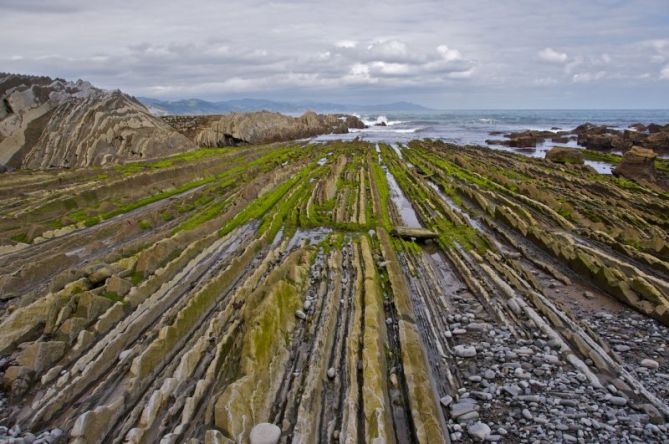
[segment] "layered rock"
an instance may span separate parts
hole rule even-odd
[[[122,441],[131,443],[318,442],[360,443],[544,442],[662,442],[669,440],[669,357],[665,351],[669,330],[669,238],[665,227],[669,206],[664,195],[619,179],[506,152],[423,140],[398,149],[359,141],[306,144],[269,144],[230,150],[212,149],[104,170],[18,172],[0,177],[0,413],[0,441],[50,441],[54,433],[75,444]],[[51,228],[45,233],[27,224]]]
[[[107,91],[96,88],[84,81],[70,82],[59,79],[8,74],[0,76],[0,164],[16,168],[73,168],[154,158],[197,148],[193,143],[151,114],[135,99],[119,91]]]
[[[574,129],[579,144],[589,149],[603,151],[617,150],[622,151],[626,151],[635,146],[651,149],[658,153],[669,152],[669,124],[664,126],[656,124],[651,124],[647,126],[639,124],[632,125],[629,130],[618,130],[613,128],[586,123]]]
[[[655,161],[657,154],[652,150],[635,146],[624,154],[622,162],[613,170],[613,174],[637,181],[655,181],[656,177]]]
[[[487,140],[486,143],[493,145],[500,145],[517,148],[533,148],[547,140],[557,143],[565,143],[569,141],[568,132],[562,131],[544,131],[529,130],[525,131],[515,132],[504,134],[505,139],[495,139]],[[498,133],[494,132],[490,135],[499,135]]]
[[[346,115],[320,115],[313,112],[307,112],[298,118],[272,112],[263,111],[247,113],[233,113],[222,115],[196,116],[164,116],[163,120],[187,137],[202,147],[217,147],[244,144],[253,144],[285,141],[305,138],[325,134],[346,134],[349,128],[364,128],[364,124],[357,117]]]
[[[570,148],[564,147],[554,147],[546,153],[545,157],[546,159],[556,163],[567,164],[583,164],[584,162],[583,155],[579,149]]]

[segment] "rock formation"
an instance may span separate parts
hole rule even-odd
[[[569,139],[567,131],[545,131],[527,130],[525,131],[515,132],[504,134],[505,139],[494,139],[486,140],[486,143],[493,145],[500,145],[518,148],[533,148],[547,140],[557,143],[566,143]],[[499,132],[494,132],[490,135],[499,135]]]
[[[658,153],[665,153],[669,152],[669,124],[663,126],[655,124],[651,124],[647,127],[639,124],[632,125],[629,130],[619,130],[604,126],[599,126],[588,123],[576,127],[573,132],[577,135],[578,143],[588,149],[604,151],[616,150],[625,152],[635,146],[650,149]]]
[[[263,111],[246,113],[233,113],[222,115],[196,116],[163,116],[163,120],[187,137],[202,147],[217,147],[244,144],[257,144],[293,140],[311,137],[323,134],[340,134],[347,133],[349,128],[364,128],[364,124],[357,117],[346,115],[320,115],[310,111],[299,117],[294,117],[272,112]]]
[[[585,162],[581,150],[573,148],[561,147],[555,147],[546,152],[545,158],[555,163],[568,164],[577,164],[581,165]]]
[[[5,74],[0,76],[0,164],[16,168],[22,167],[34,169],[57,168],[73,168],[154,158],[197,148],[194,144],[147,111],[137,100],[119,91],[103,91],[84,81],[68,82],[61,79]]]
[[[635,146],[624,153],[622,161],[613,171],[614,175],[623,177],[640,183],[664,185],[669,190],[666,186],[667,178],[663,177],[658,181],[658,173],[655,167],[655,161],[658,155],[652,150]]]
[[[506,152],[423,140],[396,148],[359,141],[245,146],[241,149],[204,149],[112,168],[12,173],[0,176],[0,442],[155,443],[300,442],[304,443],[595,442],[666,442],[669,438],[669,246],[667,197],[641,184]]]

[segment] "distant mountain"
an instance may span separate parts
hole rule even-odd
[[[199,99],[189,99],[174,101],[166,101],[144,97],[137,97],[152,113],[159,115],[195,115],[218,114],[233,112],[247,112],[263,110],[284,113],[302,113],[309,110],[321,113],[331,113],[335,112],[346,113],[392,112],[422,112],[433,111],[429,108],[408,102],[399,102],[375,105],[357,105],[320,102],[303,102],[299,103],[274,101],[258,99],[242,99],[212,102]]]

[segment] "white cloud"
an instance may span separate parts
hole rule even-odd
[[[335,45],[338,48],[342,48],[351,49],[357,47],[358,43],[357,41],[349,40],[342,40],[337,42]]]
[[[667,80],[669,80],[669,65],[666,65],[662,70],[660,74],[660,79]]]
[[[462,55],[459,50],[449,48],[447,45],[441,45],[437,47],[437,50],[445,61],[453,61],[462,59]]]
[[[559,52],[551,48],[546,48],[538,52],[539,56],[542,60],[553,63],[565,63],[568,59],[568,55],[565,53]]]
[[[573,75],[572,80],[575,83],[588,83],[602,79],[608,74],[604,71],[599,71],[594,73],[587,72],[579,73]]]

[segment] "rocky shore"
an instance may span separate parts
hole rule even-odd
[[[293,117],[274,112],[260,111],[262,112],[233,113],[221,115],[187,116],[163,116],[163,120],[182,134],[202,147],[217,147],[289,141],[307,138],[325,134],[343,134],[348,133],[349,128],[365,128],[364,123],[354,116],[330,114],[324,115],[308,112],[299,117]]]
[[[191,150],[164,158],[99,169],[17,171],[0,177],[0,442],[252,443],[303,442],[467,443],[488,442],[660,443],[669,441],[669,200],[650,180],[628,181],[629,168],[645,168],[651,154],[633,147],[620,160],[618,176],[597,174],[572,152],[557,152],[546,160],[488,149],[417,140],[395,148],[358,141],[318,143],[298,142]],[[211,141],[226,142],[208,129],[192,129]],[[249,135],[279,134],[256,129]]]
[[[161,118],[154,116],[136,99],[119,91],[107,91],[96,88],[86,81],[69,82],[61,79],[0,73],[0,172],[12,169],[80,168],[153,159],[193,150],[199,147],[215,147],[295,140],[325,134],[348,132],[348,128],[363,128],[364,124],[356,117],[345,115],[320,115],[310,112],[296,118],[271,112],[238,113],[216,116],[172,116]]]
[[[634,146],[650,149],[660,154],[669,153],[669,125],[649,124],[648,126],[641,124],[634,124],[624,130],[585,123],[571,130],[563,130],[556,128],[551,131],[540,131],[530,130],[508,133],[491,133],[495,136],[503,135],[504,139],[488,139],[487,143],[493,145],[502,145],[517,148],[533,148],[548,141],[558,145],[572,141],[587,149],[601,151],[613,151],[626,152]]]

